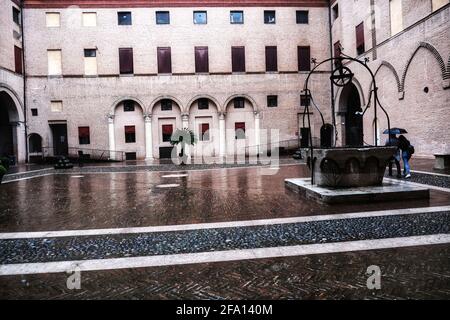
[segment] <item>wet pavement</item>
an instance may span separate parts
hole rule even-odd
[[[304,216],[350,212],[450,205],[450,193],[431,189],[431,200],[395,201],[373,204],[366,203],[326,206],[307,200],[284,188],[284,178],[308,177],[308,169],[303,165],[289,165],[273,171],[275,175],[261,175],[263,168],[242,168],[187,171],[180,177],[174,176],[174,172],[145,172],[115,173],[48,175],[1,185],[0,202],[0,232],[38,231],[104,228],[116,228],[214,222]],[[160,187],[168,184],[167,188]]]

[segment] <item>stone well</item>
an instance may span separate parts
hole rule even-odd
[[[324,187],[341,188],[357,187],[378,186],[382,185],[385,170],[388,163],[395,153],[397,147],[343,147],[345,148],[322,149],[313,149],[314,169],[314,184]]]

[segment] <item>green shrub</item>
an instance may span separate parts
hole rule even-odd
[[[5,157],[1,157],[0,160],[0,165],[4,167],[4,169],[8,170],[10,165],[10,161],[9,159]]]
[[[3,165],[0,165],[0,176],[2,176],[6,174],[7,170]]]

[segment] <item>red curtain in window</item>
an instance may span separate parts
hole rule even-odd
[[[169,47],[159,47],[158,46],[157,51],[158,72],[159,73],[172,73],[171,56],[171,48]]]
[[[80,139],[81,138],[88,138],[90,136],[90,132],[89,127],[79,127],[78,130]]]
[[[208,50],[208,47],[195,47],[195,64],[196,72],[199,73],[205,73],[209,72]]]
[[[16,46],[14,46],[15,65],[15,72],[21,74],[23,73],[22,60],[22,49]]]
[[[242,129],[245,133],[245,122],[236,122],[235,125],[235,130]]]
[[[204,135],[208,130],[209,132],[209,124],[207,123],[202,123],[201,126],[201,134]]]
[[[358,54],[364,53],[365,49],[364,28],[364,24],[363,22],[356,26],[356,45]]]
[[[278,70],[277,65],[277,47],[275,46],[268,46],[265,48],[266,66],[266,71],[276,71]]]
[[[162,125],[162,132],[165,136],[166,134],[168,135],[172,135],[173,131],[173,125]]]
[[[131,74],[134,72],[133,61],[133,49],[131,48],[119,48],[119,55],[120,73],[123,74]]]
[[[133,134],[135,133],[135,126],[125,126],[125,133],[128,134],[128,133]]]
[[[232,47],[232,72],[245,72],[245,47]]]

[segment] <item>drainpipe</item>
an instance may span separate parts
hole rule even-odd
[[[23,87],[23,101],[24,123],[25,145],[25,155],[26,155],[25,159],[25,163],[28,163],[28,156],[29,158],[28,151],[28,141],[27,118],[27,109],[26,104],[27,106],[26,97],[26,75],[25,56],[24,25],[24,10],[23,1],[20,1],[21,17],[21,24],[22,48],[22,55]]]
[[[335,131],[334,138],[334,146],[336,145],[337,137],[336,119],[335,114],[335,105],[334,90],[334,86],[332,81],[330,78],[331,99],[332,122]],[[329,40],[330,52],[330,57],[333,57],[333,49],[332,28],[332,6],[331,0],[329,0],[329,6],[328,10],[329,18],[329,36],[330,42]],[[330,62],[331,72],[332,72],[334,68],[334,63],[332,59]]]

